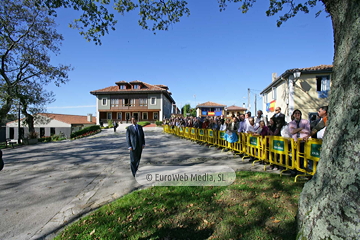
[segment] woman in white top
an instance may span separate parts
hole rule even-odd
[[[220,119],[220,124],[221,122],[220,127],[220,129],[218,130],[222,131],[226,131],[227,130],[227,126],[224,120],[225,119]]]

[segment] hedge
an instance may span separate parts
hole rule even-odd
[[[94,125],[92,126],[86,127],[82,129],[71,134],[71,138],[74,138],[80,135],[82,135],[88,132],[96,131],[101,129],[102,128],[98,125]]]

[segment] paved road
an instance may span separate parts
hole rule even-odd
[[[119,127],[115,134],[112,129],[103,131],[94,136],[73,141],[66,141],[26,146],[14,149],[7,149],[3,150],[5,167],[0,173],[0,239],[18,240],[37,239],[51,239],[64,226],[82,215],[141,187],[132,177],[129,164],[129,155],[125,145],[125,133],[123,127]],[[247,162],[241,162],[239,158],[234,158],[229,154],[184,140],[161,132],[161,128],[144,128],[146,137],[146,147],[143,153],[141,165],[167,164],[171,165],[200,164],[227,165],[237,169],[261,171],[262,167],[258,165],[254,167]]]

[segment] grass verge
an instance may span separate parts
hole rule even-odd
[[[283,239],[290,240],[296,238],[296,223],[295,216],[297,211],[299,195],[303,187],[303,183],[294,183],[293,178],[260,172],[237,172],[237,179],[232,185],[223,187],[155,187],[133,192],[105,206],[72,224],[54,239],[186,239]]]

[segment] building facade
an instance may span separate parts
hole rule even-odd
[[[95,96],[96,96],[97,118],[97,124],[103,123],[107,123],[109,121],[116,121],[121,123],[125,122],[129,122],[132,116],[136,117],[140,121],[150,121],[152,122],[160,120],[161,121],[165,118],[169,118],[176,107],[174,99],[172,97],[168,87],[164,85],[152,85],[138,80],[130,82],[123,81],[115,82],[116,86],[113,86],[89,92]]]
[[[239,114],[245,114],[247,110],[247,108],[235,106],[236,105],[232,105],[230,106],[225,108],[225,116],[228,117],[232,117],[233,115],[236,116]]]
[[[203,103],[196,106],[196,116],[199,117],[203,117],[220,116],[225,114],[224,108],[225,110],[226,105],[224,105],[208,101],[208,102]]]
[[[294,110],[298,109],[302,111],[302,118],[308,119],[309,114],[315,114],[320,106],[327,106],[329,102],[330,89],[333,70],[332,65],[321,65],[313,67],[289,69],[278,77],[274,76],[270,85],[267,86],[261,93],[263,100],[263,110],[264,114],[268,119],[273,116],[276,107],[281,107],[283,113],[285,114],[287,122],[291,121],[291,116]]]
[[[35,131],[38,135],[39,138],[47,136],[58,135],[62,135],[68,138],[70,138],[71,133],[75,132],[85,127],[91,126],[96,124],[96,118],[91,115],[93,114],[88,114],[88,116],[71,115],[63,114],[44,113],[40,113],[34,116],[34,125]],[[14,139],[18,140],[19,136],[18,120],[6,123],[6,138],[10,139]],[[22,139],[27,138],[29,131],[28,126],[24,123],[24,119],[20,119],[20,138]]]

